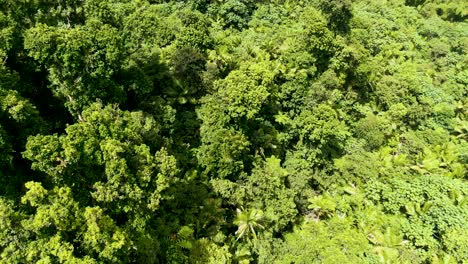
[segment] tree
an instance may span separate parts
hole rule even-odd
[[[235,224],[238,225],[238,230],[236,231],[237,239],[241,239],[241,238],[250,234],[257,240],[256,229],[259,228],[264,228],[260,223],[263,217],[263,212],[255,209],[244,211],[240,209],[236,209],[236,218],[234,221]]]
[[[110,103],[119,103],[125,101],[125,91],[114,79],[119,72],[124,55],[122,38],[116,29],[99,21],[89,20],[86,25],[69,28],[60,28],[39,24],[25,33],[25,39],[24,43],[25,49],[29,51],[29,55],[47,67],[50,86],[55,95],[63,99],[70,112],[76,116],[87,106],[98,98]]]
[[[243,208],[253,208],[247,210],[257,210],[262,211],[263,217],[263,225],[267,231],[274,232],[279,232],[285,228],[294,218],[297,214],[296,206],[294,202],[294,192],[286,186],[286,179],[288,172],[280,166],[280,160],[274,157],[270,157],[265,161],[257,161],[251,175],[242,175],[241,178],[234,182],[225,179],[221,180],[216,179],[211,181],[214,189],[218,193],[231,204]],[[238,216],[246,219],[260,217],[258,211],[248,211],[244,214]],[[243,230],[246,230],[245,224]]]
[[[169,155],[164,147],[164,141],[158,135],[159,127],[152,118],[141,112],[126,112],[110,105],[105,107],[96,102],[82,113],[83,121],[68,127],[65,135],[40,135],[29,138],[24,156],[32,162],[32,168],[46,174],[45,182],[49,182],[57,188],[65,188],[71,198],[80,204],[79,209],[85,219],[91,218],[87,224],[92,229],[95,221],[107,226],[117,234],[110,236],[106,235],[100,240],[88,242],[92,248],[106,247],[108,239],[120,239],[132,241],[137,245],[141,240],[141,236],[149,236],[148,240],[156,239],[149,230],[153,219],[152,215],[158,210],[160,203],[172,195],[164,192],[176,181],[178,172],[175,158]],[[132,251],[137,256],[145,256],[145,251]],[[110,257],[114,258],[112,251],[107,253],[105,248],[100,249]],[[99,228],[94,231],[90,229],[84,239],[93,232],[99,232]],[[73,237],[78,237],[80,233],[71,233]],[[119,245],[118,250],[124,245],[114,241]]]
[[[339,33],[348,33],[350,29],[349,23],[352,17],[352,8],[351,1],[347,0],[338,0],[336,1],[321,1],[320,8],[324,13],[328,15],[328,26],[333,30]]]

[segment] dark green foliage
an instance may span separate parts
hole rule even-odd
[[[321,1],[320,5],[320,9],[328,16],[328,24],[331,29],[340,33],[345,33],[349,32],[350,28],[349,24],[352,17],[352,2],[348,0],[336,0],[334,1]]]
[[[39,25],[25,33],[25,47],[29,52],[30,56],[46,66],[48,70],[50,86],[54,93],[66,101],[66,105],[73,114],[82,111],[84,107],[97,98],[101,98],[108,102],[124,102],[122,87],[115,83],[114,79],[122,62],[122,41],[113,28],[100,22],[91,20],[84,27],[64,28],[56,28],[39,24]]]

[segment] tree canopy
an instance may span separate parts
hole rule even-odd
[[[280,0],[264,1],[242,0],[110,0],[59,1],[0,0],[0,263],[207,263],[211,264],[386,263],[466,263],[468,255],[468,7],[467,1],[417,0]]]

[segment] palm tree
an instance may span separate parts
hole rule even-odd
[[[257,238],[256,234],[255,229],[260,228],[264,228],[260,223],[263,217],[263,212],[260,210],[255,209],[247,210],[242,211],[241,209],[236,209],[237,214],[236,218],[234,222],[237,226],[238,224],[238,230],[234,233],[238,236],[236,240],[238,240],[245,235],[249,233],[251,233],[255,239]]]

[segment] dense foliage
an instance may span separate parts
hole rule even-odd
[[[0,263],[305,263],[463,263],[468,257],[468,3],[462,0],[279,0],[265,1],[243,0],[107,0],[63,1],[29,0],[0,0]]]

